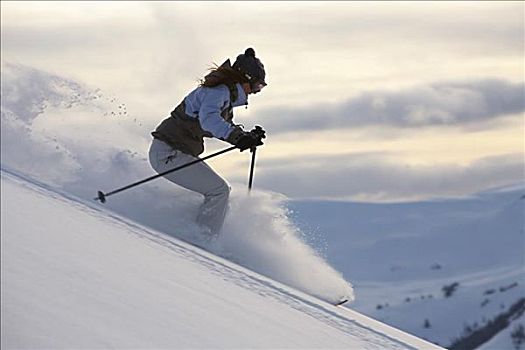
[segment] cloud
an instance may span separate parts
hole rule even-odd
[[[300,130],[316,130],[346,128],[373,125],[382,125],[402,128],[441,125],[458,125],[475,123],[523,112],[525,108],[524,83],[516,83],[495,79],[482,80],[466,82],[441,82],[399,91],[371,91],[363,93],[342,103],[320,103],[314,106],[297,108],[283,107],[277,107],[261,111],[261,117],[267,129],[275,133]]]
[[[379,201],[418,200],[418,199],[457,196],[478,192],[485,189],[523,182],[525,178],[523,154],[510,154],[481,158],[467,165],[442,165],[416,166],[393,160],[383,153],[361,153],[330,157],[310,156],[298,159],[260,160],[255,176],[255,186],[279,192],[293,198],[345,199]]]
[[[221,62],[228,57],[232,59],[249,45],[254,47],[267,67],[269,88],[254,100],[253,109],[263,105],[292,103],[296,106],[312,101],[345,98],[358,92],[382,86],[404,86],[441,79],[486,75],[509,79],[522,73],[523,33],[523,4],[506,2],[473,4],[435,3],[431,5],[414,3],[392,4],[388,3],[320,2],[289,3],[269,2],[262,4],[247,2],[73,2],[34,4],[2,2],[2,56],[10,61],[19,62],[71,77],[119,94],[143,117],[156,118],[174,106],[196,83],[211,62]]]

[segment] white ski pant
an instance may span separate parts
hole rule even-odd
[[[196,222],[210,229],[212,234],[218,234],[222,227],[228,207],[228,200],[230,192],[230,186],[209,166],[205,162],[200,162],[177,171],[164,175],[166,179],[180,186],[204,195],[204,202],[201,207]],[[149,154],[149,159],[153,169],[160,173],[199,159],[177,150],[160,140],[154,139],[150,147]]]

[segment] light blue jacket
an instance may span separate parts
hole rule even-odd
[[[215,87],[199,87],[188,94],[185,98],[185,113],[191,117],[198,118],[202,129],[210,133],[215,137],[223,140],[227,139],[234,128],[234,126],[225,120],[221,115],[230,106],[230,92],[227,86],[223,84]],[[247,97],[240,83],[236,84],[238,95],[236,101],[232,103],[232,107],[236,107],[248,104]]]

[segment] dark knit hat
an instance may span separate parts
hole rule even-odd
[[[265,73],[264,66],[260,60],[255,57],[255,52],[253,48],[249,48],[242,54],[238,55],[232,67],[241,73],[246,78],[248,82],[253,83],[261,83],[266,86],[265,78],[266,74]]]

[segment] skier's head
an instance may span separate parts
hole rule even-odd
[[[246,82],[250,84],[250,88],[252,93],[256,93],[260,91],[267,85],[265,81],[266,74],[265,71],[264,66],[260,60],[255,57],[255,52],[253,48],[248,48],[244,53],[237,56],[236,60],[233,65],[232,68],[240,72],[246,80]]]

